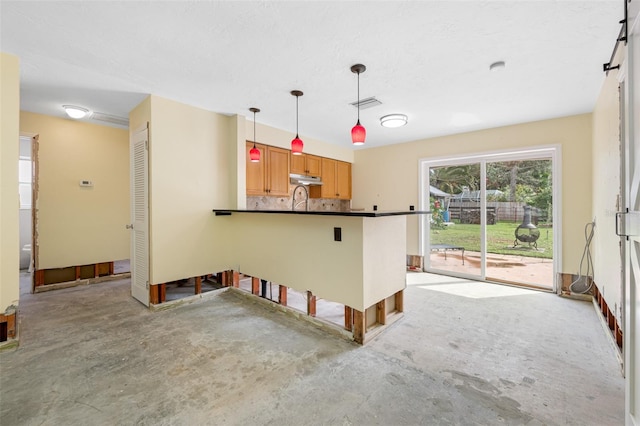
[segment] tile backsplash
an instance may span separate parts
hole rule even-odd
[[[292,195],[286,197],[258,196],[247,196],[247,201],[246,208],[250,210],[291,210],[292,204]],[[308,211],[349,211],[351,207],[351,200],[324,199],[310,198]],[[301,189],[296,196],[296,204],[304,198]],[[296,210],[304,210],[304,203],[297,206]],[[295,186],[290,186],[290,194],[291,194]]]

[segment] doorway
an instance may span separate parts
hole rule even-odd
[[[32,149],[32,141],[30,137],[24,136],[19,137],[19,157],[18,161],[19,179],[19,231],[20,271],[31,271],[33,262],[31,254],[32,241],[33,237],[32,228],[32,206],[33,172]]]
[[[554,146],[515,151],[490,153],[454,158],[421,160],[421,208],[431,210],[432,214],[423,218],[420,235],[425,271],[441,274],[555,291],[555,279],[558,268],[558,237],[559,233],[557,216],[558,206],[553,203],[561,198],[553,195],[559,187],[558,161],[559,147]]]

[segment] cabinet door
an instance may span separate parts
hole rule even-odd
[[[346,200],[351,199],[351,164],[346,162],[338,161],[336,163],[336,188],[337,198]]]
[[[322,158],[321,161],[321,172],[323,185],[321,187],[321,198],[337,198],[336,185],[336,165],[337,161],[332,159]]]
[[[321,166],[321,157],[317,156],[309,155],[305,155],[306,170],[306,174],[312,176],[319,177],[322,175]]]
[[[290,173],[304,175],[306,174],[305,155],[294,155],[290,152]]]
[[[251,162],[249,153],[253,146],[253,142],[246,142],[246,191],[247,195],[266,195],[266,172],[265,163],[267,159],[265,154],[267,149],[264,145],[256,144],[256,147],[261,151],[261,160],[258,162]]]
[[[268,147],[267,150],[267,177],[267,191],[270,196],[289,196],[289,151],[281,148]]]

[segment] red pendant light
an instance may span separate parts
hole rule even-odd
[[[303,92],[298,90],[294,90],[289,93],[296,97],[296,134],[295,138],[291,141],[291,151],[293,155],[301,155],[303,150],[303,141],[299,138],[298,131],[298,98],[303,95]]]
[[[254,144],[252,149],[251,149],[249,153],[251,162],[259,162],[261,154],[260,150],[256,147],[256,135],[255,126],[256,128],[255,114],[261,110],[257,108],[250,108],[249,110],[254,113],[254,118],[253,123],[254,131],[253,140]]]
[[[357,101],[358,117],[356,125],[352,128],[351,132],[352,140],[353,145],[362,145],[365,143],[366,133],[366,129],[360,124],[359,113],[360,106],[359,93],[359,75],[365,71],[366,67],[361,64],[356,64],[351,67],[351,71],[357,74],[358,78],[357,79]]]

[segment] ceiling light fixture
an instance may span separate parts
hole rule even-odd
[[[291,141],[291,150],[293,155],[301,155],[303,148],[303,141],[299,138],[298,131],[298,101],[299,97],[303,95],[303,92],[298,90],[294,90],[289,93],[296,97],[296,134],[295,138]]]
[[[351,132],[352,140],[353,145],[362,145],[365,143],[366,133],[366,129],[360,124],[359,113],[360,109],[359,86],[359,75],[365,71],[366,69],[365,65],[361,64],[356,64],[350,67],[352,72],[357,74],[357,90],[358,112],[358,117],[356,125],[352,128]]]
[[[408,121],[408,117],[403,114],[390,114],[384,116],[380,118],[380,123],[383,127],[392,128],[400,127],[406,125]]]
[[[248,109],[253,113],[254,117],[253,122],[253,143],[254,141],[253,148],[249,151],[250,157],[250,161],[253,162],[259,162],[261,154],[260,150],[256,147],[256,123],[255,114],[260,111],[260,109],[251,107],[253,108]]]
[[[89,110],[85,108],[71,105],[63,105],[63,107],[67,115],[71,118],[76,119],[80,119],[85,117],[89,112]]]

